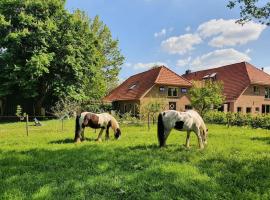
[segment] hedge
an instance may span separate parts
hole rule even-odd
[[[229,112],[227,113],[215,111],[210,111],[204,116],[204,120],[208,123],[217,124],[224,124],[230,126],[249,126],[255,128],[257,128],[270,129],[270,114],[259,114],[255,115],[239,113],[235,113]]]

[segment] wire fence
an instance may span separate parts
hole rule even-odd
[[[15,116],[0,116],[0,133],[10,133],[18,131],[27,136],[30,134],[40,133],[38,132],[68,133],[73,132],[75,128],[75,117],[67,118],[62,118],[60,119],[54,116],[30,116],[26,115],[21,117]],[[156,126],[156,120],[146,121],[141,120],[138,118],[127,119],[123,118],[116,119],[118,120],[120,126],[139,126],[144,127],[149,130],[155,126]]]

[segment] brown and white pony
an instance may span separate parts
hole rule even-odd
[[[202,150],[207,143],[207,140],[208,130],[206,127],[204,122],[202,118],[197,112],[193,110],[189,110],[185,112],[180,112],[173,110],[169,110],[167,111],[161,112],[158,117],[158,138],[160,146],[161,147],[165,146],[166,145],[166,141],[170,133],[173,128],[180,131],[187,131],[186,143],[186,147],[189,147],[190,139],[190,135],[191,131],[195,132],[196,135],[198,139],[199,146]]]
[[[110,139],[109,138],[109,130],[110,126],[113,129],[115,138],[117,139],[120,137],[121,133],[118,122],[116,120],[113,116],[107,113],[96,114],[94,113],[88,112],[84,112],[80,114],[82,115],[76,117],[75,134],[74,142],[79,142],[84,139],[84,131],[85,127],[90,127],[96,129],[101,129],[96,141],[102,141],[102,134],[104,130],[105,128],[106,130],[106,140]]]

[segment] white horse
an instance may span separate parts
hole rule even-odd
[[[161,112],[158,117],[158,138],[160,146],[161,147],[165,146],[166,145],[166,141],[170,133],[173,128],[180,131],[187,131],[186,143],[186,147],[190,148],[189,147],[190,141],[190,135],[191,131],[195,132],[196,135],[198,139],[199,146],[202,150],[204,148],[204,144],[207,144],[207,139],[208,131],[202,118],[197,112],[193,110],[189,110],[185,112],[180,112],[173,110],[169,110],[167,111]]]
[[[86,126],[96,129],[101,129],[96,141],[102,141],[102,134],[104,130],[105,128],[106,130],[106,140],[110,139],[109,138],[109,128],[111,127],[114,131],[114,135],[117,140],[121,136],[121,131],[118,123],[116,119],[111,115],[107,113],[95,114],[96,113],[87,112],[83,112],[79,117],[78,115],[76,119],[75,132],[75,136],[74,140],[75,142],[79,142],[84,139],[84,130]]]

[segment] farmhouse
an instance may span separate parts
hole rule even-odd
[[[248,113],[270,113],[270,75],[264,72],[263,69],[259,69],[250,64],[246,62],[242,62],[215,68],[194,72],[186,71],[186,74],[182,75],[185,78],[191,81],[192,80],[199,81],[210,80],[214,81],[218,80],[223,82],[224,86],[224,94],[226,98],[226,103],[219,109],[222,111],[226,111]]]
[[[134,115],[137,115],[140,109],[140,105],[145,104],[150,101],[154,99],[165,99],[166,109],[183,110],[189,106],[190,102],[187,96],[187,92],[192,85],[192,83],[164,66],[158,66],[160,67],[155,67],[147,71],[134,75],[130,77],[115,89],[108,94],[103,100],[106,101],[112,102],[114,109],[122,113],[130,112]]]

